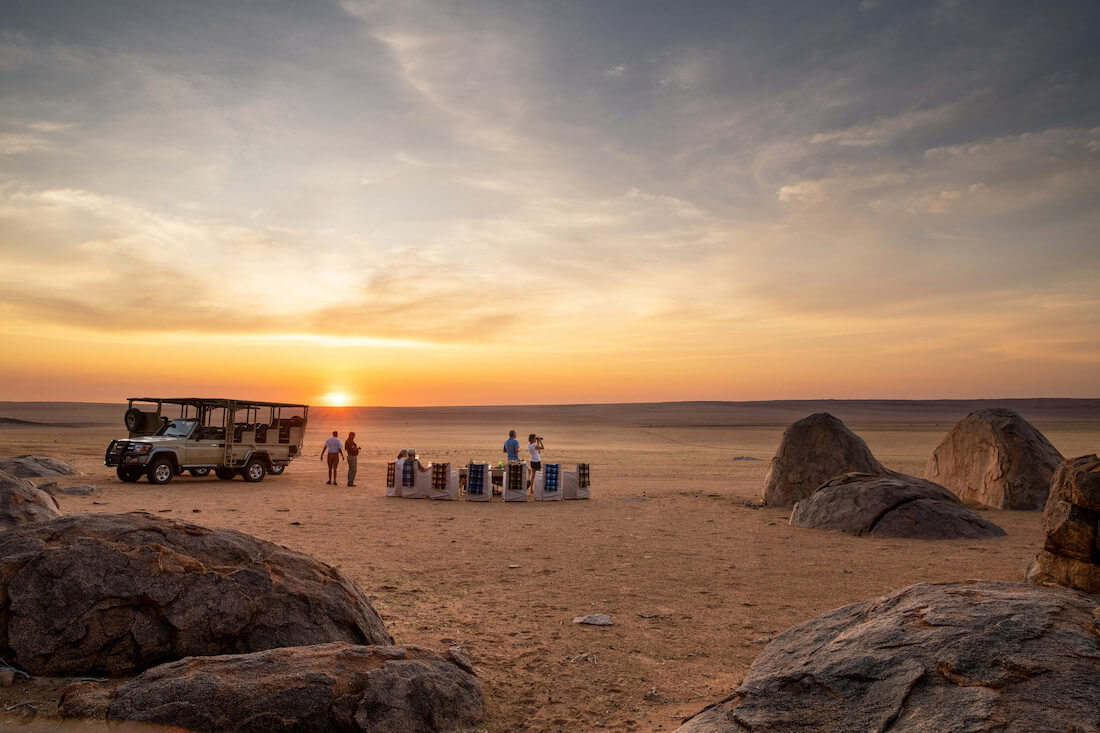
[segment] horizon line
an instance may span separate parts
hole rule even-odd
[[[1039,401],[1100,401],[1100,397],[1063,397],[1057,396],[1023,397],[1001,396],[997,397],[949,397],[903,398],[882,397],[870,398],[784,398],[749,400],[722,400],[716,399],[643,401],[625,402],[592,402],[485,404],[433,404],[411,405],[330,405],[302,403],[313,409],[347,410],[352,409],[459,409],[482,408],[537,408],[560,407],[607,407],[657,405],[752,405],[781,403],[834,402],[867,403],[896,402],[913,403],[956,402]],[[0,400],[0,404],[13,405],[107,405],[112,406],[125,404],[125,398],[117,402],[70,400]]]

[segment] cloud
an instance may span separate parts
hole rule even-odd
[[[878,145],[896,140],[900,137],[913,132],[947,124],[958,111],[961,104],[954,103],[935,108],[908,110],[902,114],[853,125],[847,128],[814,134],[809,141],[813,144],[818,144],[831,142],[848,146],[867,146]],[[977,99],[970,99],[965,103],[969,105],[981,102]]]
[[[22,153],[46,150],[51,147],[50,143],[45,139],[37,136],[13,133],[0,133],[0,155],[13,155]]]

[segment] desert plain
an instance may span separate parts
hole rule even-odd
[[[714,402],[570,406],[311,409],[304,456],[278,476],[257,484],[182,476],[163,486],[122,483],[102,461],[109,440],[124,436],[121,404],[0,403],[0,457],[34,453],[71,462],[81,475],[56,479],[62,485],[92,484],[103,489],[97,496],[57,496],[65,513],[146,511],[208,526],[233,528],[310,554],[339,568],[366,591],[397,642],[440,648],[462,645],[479,669],[487,700],[485,731],[673,730],[683,718],[732,693],[770,637],[821,612],[922,581],[1019,580],[1042,543],[1041,512],[978,510],[1008,533],[996,539],[935,541],[872,538],[789,527],[789,509],[757,505],[769,461],[787,424],[817,411],[830,411],[861,436],[887,468],[920,476],[931,452],[952,426],[974,409],[997,405],[1015,409],[1040,429],[1066,458],[1100,451],[1100,400]],[[509,428],[545,437],[547,462],[590,462],[593,482],[591,500],[518,504],[406,500],[385,497],[385,464],[402,448],[416,447],[424,461],[498,460]],[[357,487],[326,486],[320,444],[332,430],[356,432],[362,449]],[[0,722],[17,719],[23,701],[48,718],[64,680],[32,679],[0,691]],[[595,628],[571,623],[574,616],[607,613],[615,625]]]

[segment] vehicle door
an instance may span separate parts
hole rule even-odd
[[[220,466],[224,463],[225,451],[224,422],[221,416],[215,417],[208,412],[201,423],[195,429],[187,443],[188,458],[185,465],[192,466],[208,466],[215,467]]]

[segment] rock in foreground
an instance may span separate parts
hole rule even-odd
[[[1027,580],[1034,583],[1062,585],[1093,593],[1100,593],[1100,478],[1100,458],[1094,454],[1067,460],[1056,470],[1044,515],[1044,549],[1027,570]]]
[[[790,519],[791,526],[844,531],[858,535],[869,534],[880,536],[926,539],[982,538],[1003,536],[1006,532],[962,505],[947,489],[931,482],[897,473],[888,476],[854,473],[834,478],[795,506]]]
[[[0,470],[0,530],[29,523],[47,520],[61,516],[61,510],[52,495],[35,487],[31,482]]]
[[[123,675],[186,656],[252,652],[271,648],[343,641],[359,644],[392,644],[392,639],[362,591],[337,570],[305,555],[233,530],[214,529],[140,513],[123,514],[78,514],[16,527],[0,533],[0,657],[36,675],[108,674]]]
[[[446,657],[416,646],[357,646],[340,643],[278,649],[250,654],[189,658],[155,667],[107,694],[95,684],[83,683],[68,688],[59,707],[63,716],[104,717],[112,721],[136,721],[184,727],[196,731],[232,730],[237,731],[449,731],[474,725],[483,715],[483,698],[480,684],[467,659],[453,652]]]
[[[936,481],[955,493],[962,501],[996,509],[1043,510],[1053,474],[1064,459],[1045,436],[1016,412],[1003,408],[989,408],[974,412],[957,424],[937,447],[926,465],[925,478]]]
[[[758,656],[741,686],[731,697],[697,714],[678,730],[682,733],[711,733],[753,730],[821,731],[872,731],[1096,730],[1100,724],[1100,638],[1093,627],[1098,598],[1063,588],[1041,588],[1018,583],[978,581],[969,583],[917,584],[877,599],[833,610],[783,633]]]
[[[817,413],[794,423],[785,430],[778,449],[771,462],[762,493],[763,502],[770,506],[789,506],[807,497],[832,477],[853,472],[883,475],[890,473],[873,455],[865,442],[845,426],[840,420],[828,413]]]
[[[98,495],[102,493],[102,489],[96,486],[90,485],[77,485],[79,486],[58,487],[50,493],[58,493],[71,496],[87,496]]]
[[[11,458],[0,458],[0,470],[5,471],[15,476],[24,478],[31,477],[71,476],[79,473],[71,464],[55,459],[31,455],[22,455]]]

